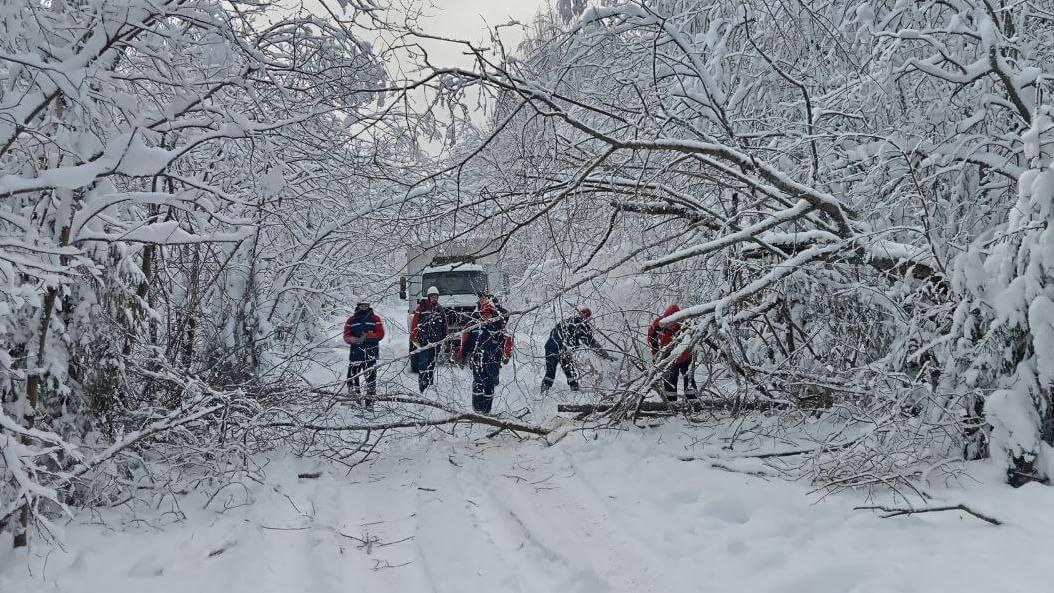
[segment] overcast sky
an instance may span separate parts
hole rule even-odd
[[[477,46],[491,47],[488,29],[514,21],[529,25],[544,7],[548,11],[549,0],[415,0],[427,7],[418,25],[421,30],[434,35],[471,42]],[[470,68],[475,65],[473,59],[465,54],[465,48],[462,44],[423,39],[418,41],[427,51],[432,65],[439,67],[461,66]],[[415,79],[422,73],[413,69],[413,60],[403,63],[401,58],[389,56],[387,63],[390,72],[395,79]],[[507,52],[513,52],[525,36],[524,27],[501,27],[500,36]],[[489,103],[484,95],[466,97],[466,104],[473,112],[472,118],[478,125],[484,116],[483,110],[472,108]],[[426,150],[437,153],[442,149],[441,143],[423,142]],[[424,97],[428,92],[422,89],[411,93],[411,97]],[[442,112],[437,112],[437,116],[442,118]],[[478,98],[483,103],[475,103]]]
[[[425,11],[430,16],[421,22],[422,27],[435,34],[477,42],[487,39],[486,28],[516,20],[529,25],[542,7],[547,5],[547,0],[431,0],[432,7]],[[435,43],[430,45],[428,49],[433,59],[445,65],[468,65],[471,60],[461,54],[463,50],[452,44]],[[507,50],[513,50],[523,37],[522,32],[517,28],[503,28],[500,33]]]

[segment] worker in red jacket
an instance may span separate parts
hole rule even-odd
[[[354,299],[357,301],[355,312],[345,322],[343,334],[344,341],[349,345],[349,364],[347,378],[350,396],[359,398],[360,384],[360,377],[364,377],[365,387],[363,399],[367,408],[372,408],[372,399],[376,394],[376,366],[379,356],[379,342],[384,338],[385,332],[381,318],[373,311],[367,299],[363,297]]]
[[[439,304],[439,292],[436,286],[430,286],[426,293],[426,299],[421,302],[414,312],[411,323],[411,342],[417,350],[419,390],[422,394],[434,382],[434,372],[440,349],[438,345],[446,339],[449,328],[449,322],[447,310]]]
[[[509,318],[509,311],[501,305],[495,295],[488,290],[486,290],[478,294],[478,301],[475,309],[470,316],[470,323],[478,323],[482,320],[481,311],[484,305],[488,303],[491,305],[494,311],[494,316],[501,319],[506,325]],[[500,383],[500,373],[494,377],[495,387]]]
[[[679,378],[683,378],[685,400],[692,400],[697,398],[697,385],[694,378],[693,353],[692,347],[688,345],[668,367],[663,376],[661,391],[664,398],[670,401],[676,401]],[[661,361],[671,355],[675,344],[684,329],[679,322],[663,323],[664,319],[680,311],[679,306],[675,304],[669,306],[661,316],[653,321],[649,327],[647,337],[649,348],[655,362]]]
[[[473,393],[472,397],[473,409],[478,412],[491,413],[495,387],[498,382],[501,365],[506,364],[510,361],[513,348],[513,340],[506,330],[505,320],[499,316],[496,307],[488,300],[480,305],[480,319],[463,333],[457,359],[462,364],[471,364],[473,375]]]

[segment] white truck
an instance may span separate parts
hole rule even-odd
[[[448,310],[451,335],[459,331],[470,323],[481,294],[492,294],[500,301],[505,291],[506,281],[498,265],[500,259],[497,242],[477,242],[473,243],[446,243],[432,247],[408,247],[405,274],[400,280],[400,298],[407,301],[408,308],[407,327],[411,326],[413,314],[429,287],[435,286],[440,292],[440,304]],[[451,349],[449,343],[443,350],[440,360],[447,360]],[[417,360],[413,355],[410,359],[411,372],[417,372]]]

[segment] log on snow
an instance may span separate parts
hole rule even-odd
[[[759,401],[736,402],[732,400],[705,399],[688,402],[679,401],[675,402],[663,402],[645,401],[640,403],[636,409],[640,412],[667,412],[674,413],[687,411],[708,410],[724,410],[736,408],[742,409],[763,410],[776,408],[779,404],[775,402]],[[558,412],[575,413],[597,413],[610,411],[618,407],[619,403],[600,403],[596,404],[558,404]]]

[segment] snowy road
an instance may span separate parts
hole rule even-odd
[[[676,460],[678,433],[670,427],[599,435],[573,434],[555,447],[512,439],[474,440],[445,437],[392,453],[350,476],[330,467],[319,479],[297,479],[307,462],[278,458],[269,469],[270,483],[250,488],[255,504],[241,507],[245,492],[232,488],[203,511],[203,495],[191,494],[179,502],[188,519],[160,527],[129,523],[115,529],[101,528],[85,515],[68,527],[66,550],[14,561],[0,579],[2,591],[258,593],[263,592],[550,592],[649,591],[840,592],[1031,591],[1045,577],[1053,519],[1050,490],[1042,487],[985,490],[986,500],[975,501],[1010,522],[998,528],[951,513],[885,520],[850,508],[854,501],[836,496],[818,504],[802,485],[726,472]]]
[[[133,520],[113,510],[101,517],[84,512],[64,528],[62,550],[37,544],[26,557],[0,551],[0,591],[199,593],[419,593],[670,592],[713,591],[761,593],[1032,592],[1049,576],[1050,533],[1054,533],[1054,490],[1033,484],[1017,491],[998,484],[998,476],[957,496],[1009,523],[997,528],[955,512],[890,519],[851,509],[861,500],[837,495],[820,502],[809,486],[714,469],[704,463],[678,461],[677,455],[698,454],[684,425],[675,422],[659,427],[573,433],[554,446],[503,434],[488,440],[482,427],[422,440],[395,441],[378,459],[351,470],[277,453],[267,464],[267,482],[228,485],[209,501],[218,484],[164,501],[160,507]],[[503,379],[500,409],[514,409],[527,403],[538,420],[554,402],[540,402],[531,394],[538,375],[529,357],[538,344],[522,339],[517,372]],[[441,371],[439,399],[466,402],[467,371],[447,368]],[[335,345],[332,369],[320,369],[313,379],[320,382],[342,371],[342,349]],[[414,378],[391,366],[381,376],[411,386]],[[396,338],[384,355],[391,358],[406,346]],[[298,479],[298,472],[322,470],[319,479]]]

